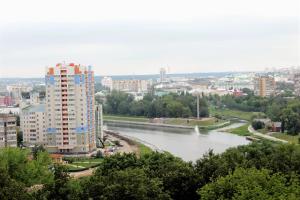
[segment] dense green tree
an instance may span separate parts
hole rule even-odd
[[[288,108],[283,109],[282,114],[282,121],[284,121],[284,127],[287,131],[290,134],[295,135],[299,133],[300,131],[300,102],[299,100],[295,100],[295,101],[290,102],[287,107]]]
[[[16,181],[10,177],[8,173],[4,170],[0,168],[0,199],[3,200],[19,200],[17,199],[28,200],[33,199],[27,192],[24,185],[23,184]]]
[[[107,101],[104,107],[104,112],[110,114],[131,115],[140,116],[144,116],[152,118],[157,117],[185,117],[183,118],[192,117],[196,117],[197,113],[196,97],[189,94],[170,94],[159,97],[160,96],[154,96],[150,94],[146,94],[142,100],[136,101],[134,100],[132,95],[127,94],[123,92],[116,91],[112,91],[107,97]],[[200,116],[205,117],[209,116],[208,106],[206,98],[200,98]]]
[[[129,168],[122,170],[110,170],[109,173],[101,175],[96,173],[95,176],[91,177],[90,182],[86,186],[87,193],[89,198],[96,199],[112,199],[125,200],[129,199],[134,200],[159,199],[170,199],[169,195],[163,191],[163,187],[162,182],[158,179],[153,178],[149,178],[142,169],[134,168],[136,169]]]
[[[255,130],[262,129],[266,126],[265,125],[264,122],[260,121],[254,120],[251,125],[252,125],[252,126]]]
[[[157,178],[162,181],[165,191],[169,193],[172,199],[198,199],[198,195],[196,193],[197,188],[199,187],[198,182],[199,181],[198,176],[195,172],[194,167],[193,169],[192,163],[188,163],[167,153],[162,154],[160,153],[151,153],[153,154],[148,154],[141,158],[144,164],[143,165],[146,173],[149,177],[153,178]]]
[[[35,184],[50,182],[52,179],[52,175],[48,168],[51,163],[51,159],[49,157],[47,152],[42,152],[38,153],[36,159],[31,160],[30,153],[29,151],[16,148],[5,148],[0,150],[0,168],[5,170],[11,178],[21,182],[28,186]]]
[[[258,170],[254,168],[250,169],[237,169],[232,173],[224,177],[220,177],[214,182],[208,184],[201,188],[198,192],[203,200],[228,199],[255,200],[259,199],[263,200],[268,199],[300,199],[300,186],[298,177],[294,177],[287,179],[283,174],[272,174],[271,171],[265,170]]]
[[[39,199],[63,200],[68,199],[73,199],[74,192],[71,189],[69,181],[70,178],[65,166],[61,165],[54,165],[53,167],[54,181],[50,183],[44,185],[43,189],[38,191],[35,195],[36,198]]]

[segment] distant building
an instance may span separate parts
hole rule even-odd
[[[13,98],[10,96],[0,96],[0,106],[12,106],[14,103]]]
[[[14,115],[8,114],[0,114],[0,147],[16,147],[17,145],[17,141],[16,118]]]
[[[103,86],[110,89],[111,91],[113,86],[113,81],[111,77],[103,77],[101,81],[102,86]]]
[[[126,92],[146,92],[148,89],[148,81],[144,80],[113,80],[112,89],[114,90]]]
[[[165,82],[166,80],[166,69],[164,68],[160,68],[160,82]]]
[[[32,91],[32,87],[23,85],[8,85],[7,88],[7,92],[8,90],[9,94],[14,100],[16,104],[19,104],[22,98],[22,93],[24,92],[28,92]]]
[[[95,116],[94,81],[94,73],[90,66],[75,65],[73,62],[69,64],[58,64],[54,67],[48,67],[46,70],[46,122],[47,144],[47,149],[50,153],[79,154],[87,155],[96,150]]]
[[[47,143],[46,128],[46,123],[45,119],[46,117],[45,108],[45,104],[42,104],[38,105],[32,105],[22,109],[20,116],[20,123],[21,129],[23,132],[23,143],[26,145],[36,145],[34,144],[42,145],[46,145]]]
[[[276,86],[274,77],[266,76],[258,76],[254,78],[254,94],[258,96],[265,97],[272,96],[270,95],[275,95],[275,88]]]
[[[294,76],[294,87],[295,95],[300,96],[300,73],[298,72],[299,73],[295,73]]]

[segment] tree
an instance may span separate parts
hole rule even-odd
[[[51,163],[51,160],[47,152],[41,152],[37,154],[37,158],[32,160],[30,158],[30,151],[16,148],[5,148],[0,150],[0,168],[4,169],[11,178],[17,180],[15,181],[21,182],[27,186],[30,186],[34,184],[39,184],[44,183],[51,182],[52,178],[52,175],[48,168]]]
[[[153,178],[157,178],[162,181],[165,192],[169,193],[172,199],[181,200],[188,199],[192,200],[193,199],[198,199],[198,195],[196,193],[197,188],[199,187],[198,183],[199,181],[198,176],[195,171],[191,163],[187,163],[178,158],[177,158],[170,154],[166,153],[162,154],[163,153],[154,153],[145,155],[141,159],[147,176]]]
[[[80,193],[80,189],[79,191],[75,189],[77,187],[71,187],[73,186],[70,182],[70,177],[65,166],[61,165],[54,165],[53,167],[54,181],[45,185],[43,189],[37,192],[35,195],[37,199],[50,199],[55,200],[76,199],[80,199],[80,196],[77,194]]]
[[[46,151],[43,145],[35,145],[32,149],[32,154],[34,159],[37,159],[38,153],[41,152],[45,152]]]
[[[226,176],[218,178],[216,181],[206,185],[197,191],[203,200],[228,199],[239,199],[243,200],[260,199],[300,199],[300,188],[299,179],[295,177],[288,179],[283,175],[279,173],[273,174],[269,170],[261,169],[263,170],[258,170],[254,168],[249,169],[238,169]]]
[[[255,120],[252,122],[252,126],[255,130],[262,129],[266,126],[265,125],[264,122]]]
[[[23,132],[19,130],[17,130],[17,146],[19,147],[23,145]]]
[[[152,179],[146,176],[145,172],[141,169],[136,169],[129,168],[122,170],[112,170],[107,174],[99,176],[99,173],[92,177],[86,187],[87,193],[89,198],[96,199],[117,199],[122,200],[129,199],[134,200],[159,199],[170,199],[169,195],[163,191],[163,187],[162,182],[157,179]]]
[[[27,192],[25,189],[25,187],[23,184],[16,181],[10,177],[8,173],[4,170],[0,168],[0,199],[3,200],[13,200],[17,199],[28,200],[33,199]]]
[[[298,134],[300,131],[300,101],[298,100],[294,100],[296,101],[289,102],[289,103],[285,109],[283,109],[282,114],[282,121],[284,124],[284,129],[287,130],[288,133],[294,135]]]

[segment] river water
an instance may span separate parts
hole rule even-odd
[[[244,137],[220,131],[221,130],[202,131],[198,132],[194,130],[189,130],[173,131],[169,129],[167,131],[163,128],[160,130],[148,130],[137,128],[133,126],[129,128],[120,127],[114,126],[108,126],[107,129],[113,131],[120,133],[122,135],[133,137],[146,142],[152,144],[162,150],[170,152],[174,155],[179,157],[186,161],[194,161],[198,159],[210,149],[211,149],[216,153],[222,153],[227,149],[231,147],[235,147],[239,145],[244,145],[250,142]],[[239,127],[245,123],[235,123],[225,128],[232,128]]]

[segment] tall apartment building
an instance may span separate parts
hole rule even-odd
[[[94,74],[90,66],[87,67],[71,63],[69,64],[57,64],[56,67],[47,67],[47,71],[45,79],[46,81],[46,123],[47,145],[47,149],[50,153],[55,152],[67,154],[88,154],[96,149],[95,117],[94,96]]]
[[[46,128],[45,104],[41,104],[39,105],[31,105],[21,110],[20,117],[20,123],[21,129],[23,132],[23,143],[26,145],[36,145],[34,144],[41,145],[47,145]]]
[[[17,137],[16,122],[16,118],[14,115],[8,114],[0,114],[0,147],[16,147],[17,145]]]
[[[148,81],[144,80],[113,80],[112,85],[112,89],[115,90],[127,92],[146,92],[148,89]]]
[[[265,97],[270,96],[275,94],[275,89],[276,86],[274,77],[266,76],[258,76],[254,78],[254,94],[258,96]]]
[[[294,77],[294,87],[295,95],[300,96],[300,73],[298,72],[299,73],[295,73],[293,79]]]
[[[165,68],[161,68],[160,71],[160,82],[165,82],[166,80],[166,69]]]

